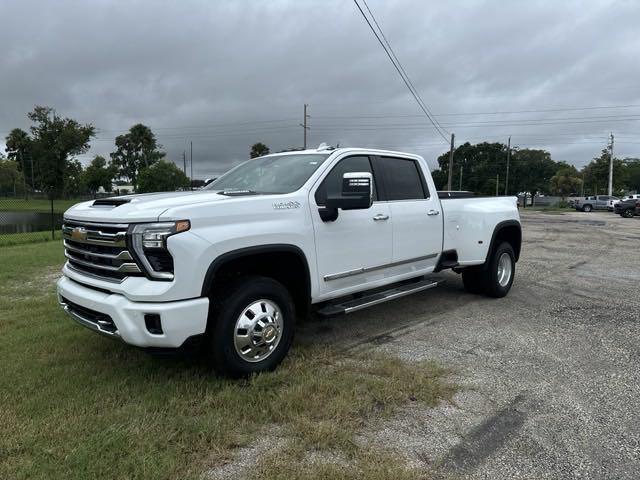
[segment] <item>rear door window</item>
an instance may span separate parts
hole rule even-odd
[[[389,157],[380,157],[379,161],[383,171],[386,200],[390,201],[399,200],[416,200],[428,198],[428,189],[420,172],[418,164],[415,160]]]

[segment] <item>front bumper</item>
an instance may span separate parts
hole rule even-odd
[[[64,276],[57,282],[57,291],[60,304],[74,320],[86,327],[108,336],[121,339],[126,343],[140,347],[179,348],[190,337],[204,333],[206,329],[209,301],[206,297],[187,300],[167,302],[132,302],[123,295],[95,290],[84,286]],[[162,334],[149,333],[144,317],[148,314],[160,315]]]

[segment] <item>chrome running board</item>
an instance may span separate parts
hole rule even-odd
[[[388,301],[403,297],[415,293],[436,287],[442,282],[431,279],[426,279],[420,281],[401,285],[382,291],[370,294],[338,303],[332,303],[321,308],[316,312],[322,316],[331,316],[351,313],[369,307]]]

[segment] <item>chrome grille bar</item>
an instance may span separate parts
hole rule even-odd
[[[97,269],[101,269],[109,272],[128,273],[140,273],[141,271],[136,263],[123,263],[117,267],[95,263],[81,259],[79,259],[69,254],[69,252],[65,252],[65,257],[75,263],[84,266]]]
[[[87,228],[82,226],[73,227],[75,226],[64,224],[62,230],[63,238],[78,242],[96,245],[113,246],[126,247],[126,230],[113,233],[105,232],[98,229]]]
[[[141,275],[142,271],[131,253],[127,248],[127,239],[128,224],[113,224],[84,222],[65,220],[62,229],[63,242],[65,249],[65,256],[68,261],[68,267],[82,274],[109,281],[121,281],[130,275]]]
[[[67,251],[84,255],[88,255],[92,257],[107,259],[112,260],[134,260],[128,250],[123,250],[116,255],[101,253],[97,253],[86,250],[72,246],[64,239],[64,246]]]

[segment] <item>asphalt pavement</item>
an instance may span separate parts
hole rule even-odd
[[[572,212],[561,214],[525,211],[522,215],[524,242],[512,292],[504,299],[491,299],[464,292],[460,276],[450,272],[441,275],[445,282],[440,287],[342,317],[312,321],[302,327],[297,338],[304,342],[329,342],[346,349],[381,350],[411,361],[433,359],[452,369],[461,389],[452,402],[431,410],[412,402],[392,419],[363,433],[360,440],[389,448],[404,456],[408,463],[442,477],[478,479],[574,479],[640,479],[640,217],[625,219],[609,212]]]

